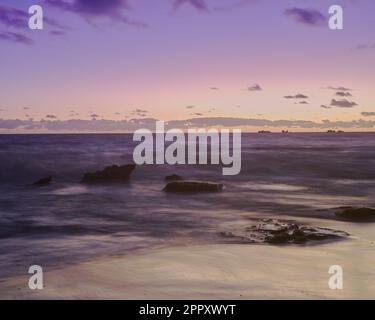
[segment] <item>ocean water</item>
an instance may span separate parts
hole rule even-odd
[[[291,133],[287,134],[242,134],[242,170],[238,176],[223,176],[221,166],[202,165],[186,166],[150,165],[137,167],[128,183],[122,185],[86,186],[78,183],[85,172],[101,169],[109,165],[131,163],[134,144],[130,134],[34,135],[0,135],[0,276],[27,273],[28,267],[33,264],[41,265],[46,269],[64,266],[98,257],[128,254],[137,250],[146,250],[162,246],[202,243],[221,243],[226,241],[220,234],[235,225],[246,225],[250,219],[261,217],[314,217],[322,219],[335,219],[334,212],[339,206],[364,206],[375,207],[375,133],[348,133],[336,134],[314,133]],[[176,173],[188,179],[225,183],[225,191],[213,194],[166,194],[162,190],[165,185],[164,176]],[[33,188],[25,186],[48,175],[53,175],[53,182],[50,186]]]

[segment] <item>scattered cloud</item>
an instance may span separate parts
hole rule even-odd
[[[346,87],[341,86],[337,87],[332,86],[328,86],[327,89],[337,91],[350,91],[354,90]]]
[[[7,31],[3,31],[1,32],[0,33],[0,40],[9,41],[13,42],[27,45],[31,45],[34,44],[34,41],[28,37],[27,37],[20,33]]]
[[[195,112],[197,113],[191,113],[191,115],[196,116],[203,116],[203,114],[201,113]]]
[[[294,95],[289,95],[283,97],[286,99],[308,99],[309,97],[303,94],[299,94],[301,93]]]
[[[148,113],[148,111],[144,109],[138,108],[134,110],[131,113],[131,115],[141,117],[146,117]]]
[[[359,45],[354,49],[359,50],[374,49],[375,47],[375,43],[371,44],[361,44]]]
[[[259,84],[254,84],[253,86],[249,86],[247,90],[251,92],[260,91],[262,91],[263,90]]]
[[[208,89],[213,90],[219,90],[219,88],[217,87],[211,87]]]
[[[55,36],[62,36],[66,34],[64,31],[58,30],[52,30],[51,32],[50,30],[50,35]]]
[[[298,103],[301,104],[305,104],[303,105],[310,104],[306,101],[302,101]]]
[[[23,10],[16,9],[11,7],[5,6],[0,5],[0,23],[8,27],[23,29],[28,25],[28,19],[29,17],[27,12]]]
[[[78,14],[82,16],[88,20],[99,17],[103,17],[133,26],[144,27],[148,25],[142,22],[133,21],[123,14],[125,10],[130,10],[129,0],[70,0],[72,1],[64,0],[45,0],[46,3],[50,5],[61,9],[62,10],[67,11]]]
[[[93,113],[95,114],[91,114],[90,117],[93,119],[91,120],[95,120],[100,117],[100,115]]]
[[[350,92],[346,91],[339,91],[335,93],[336,96],[345,97],[351,97],[352,95]]]
[[[325,16],[320,12],[316,10],[310,9],[295,8],[291,8],[284,11],[284,15],[298,23],[310,26],[321,26],[326,25],[327,21],[327,17]]]
[[[321,108],[327,109],[331,109],[332,107],[331,106],[321,105]]]
[[[374,117],[375,116],[375,112],[362,112],[361,115],[365,117]]]
[[[255,127],[259,128],[263,127],[274,128],[293,128],[325,130],[334,128],[353,129],[375,129],[375,120],[364,120],[362,119],[350,121],[337,121],[323,120],[320,122],[305,120],[273,120],[258,118],[211,117],[204,117],[198,116],[198,118],[194,118],[182,120],[172,120],[166,122],[166,128],[180,128],[184,129],[188,128],[213,127],[226,127],[230,128],[239,127]],[[22,130],[59,132],[63,131],[70,132],[133,132],[138,129],[145,128],[155,130],[155,123],[156,119],[150,118],[141,118],[143,119],[115,120],[98,119],[94,121],[90,120],[71,119],[63,121],[59,120],[46,120],[36,121],[29,119],[26,120],[12,119],[5,120],[0,118],[0,129],[8,131],[17,130]]]
[[[192,6],[196,9],[200,11],[205,11],[205,12],[209,11],[208,7],[205,0],[175,0],[173,5],[175,9],[178,9],[181,5],[188,4]]]
[[[50,114],[49,114],[45,116],[45,118],[50,119],[57,119],[57,116]]]
[[[358,105],[357,103],[352,101],[348,101],[347,99],[335,100],[337,99],[332,99],[331,102],[331,106],[342,108],[352,108]]]
[[[254,2],[254,0],[236,0],[238,1],[225,5],[218,5],[213,8],[216,11],[229,11],[235,9],[240,8],[244,6]]]
[[[70,110],[70,117],[74,117],[79,116],[79,112],[78,114],[75,110]]]
[[[190,105],[185,107],[187,109],[192,109],[196,107],[194,105]]]

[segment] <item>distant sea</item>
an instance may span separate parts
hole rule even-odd
[[[242,170],[239,176],[222,176],[222,167],[209,165],[179,166],[160,165],[138,166],[127,184],[107,186],[85,186],[78,183],[85,172],[99,170],[109,165],[131,163],[134,144],[131,134],[31,135],[0,135],[0,276],[27,273],[28,265],[37,264],[49,269],[103,256],[124,255],[139,250],[149,250],[156,247],[192,243],[221,243],[227,241],[219,234],[234,224],[245,224],[250,217],[275,217],[292,216],[334,219],[334,211],[336,207],[352,205],[375,207],[375,133],[301,133],[271,134],[242,134]],[[225,189],[222,193],[182,195],[165,194],[162,190],[165,185],[164,176],[175,174],[191,179],[225,183]],[[54,176],[51,186],[33,188],[25,186],[48,175]]]

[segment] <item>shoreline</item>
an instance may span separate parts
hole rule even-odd
[[[324,299],[371,299],[371,293],[375,292],[375,283],[369,283],[367,279],[375,279],[375,270],[370,270],[375,261],[375,255],[370,253],[373,249],[366,240],[353,239],[314,246],[284,246],[229,244],[193,245],[163,248],[121,257],[96,259],[75,265],[44,272],[44,290],[29,290],[28,285],[28,275],[0,279],[0,299],[178,299]],[[328,270],[331,265],[342,265],[344,269],[344,290],[331,290],[328,286],[329,275]]]

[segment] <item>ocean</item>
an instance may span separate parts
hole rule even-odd
[[[337,208],[343,206],[360,206],[375,207],[375,133],[342,133],[338,134],[318,133],[258,134],[242,134],[242,172],[235,176],[223,176],[221,165],[153,165],[137,166],[128,183],[118,185],[88,186],[78,183],[84,173],[102,169],[108,165],[132,163],[132,153],[135,145],[130,134],[3,135],[0,138],[0,277],[19,274],[26,274],[29,266],[35,264],[52,269],[100,257],[124,255],[137,251],[166,246],[182,246],[188,244],[223,243],[229,240],[222,237],[222,232],[229,230],[235,225],[245,225],[251,219],[257,217],[273,217],[289,219],[296,217],[309,217],[334,220]],[[171,174],[177,174],[187,179],[218,182],[225,184],[224,192],[208,194],[168,194],[162,191],[165,185],[164,177]],[[51,185],[43,187],[31,187],[26,185],[48,175],[54,176]]]

